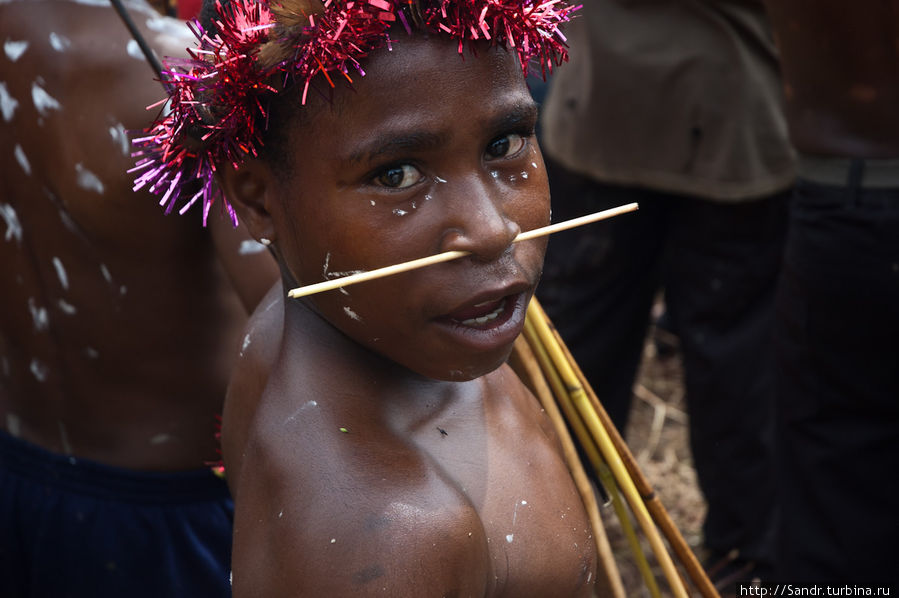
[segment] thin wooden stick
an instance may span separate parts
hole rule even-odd
[[[396,274],[443,262],[453,260],[470,254],[464,251],[450,251],[438,254],[372,270],[292,289],[287,293],[290,298],[298,298]],[[529,240],[602,220],[638,209],[638,203],[631,203],[566,221],[520,233],[512,243]]]

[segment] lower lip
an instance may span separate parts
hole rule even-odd
[[[489,351],[505,348],[512,344],[521,332],[524,322],[526,311],[526,304],[529,296],[526,292],[506,297],[503,309],[495,318],[482,324],[466,325],[459,321],[447,318],[440,318],[435,321],[444,331],[453,337],[453,341],[476,351]]]

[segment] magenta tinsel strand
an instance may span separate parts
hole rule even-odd
[[[323,0],[323,12],[310,17],[297,34],[276,33],[276,24],[267,4],[256,0],[234,0],[227,10],[217,3],[217,18],[208,32],[196,19],[187,25],[197,40],[196,48],[188,49],[190,58],[167,58],[164,63],[169,86],[168,115],[157,119],[142,137],[134,139],[136,166],[128,171],[137,173],[134,189],[147,188],[160,195],[168,213],[183,196],[186,186],[199,180],[202,189],[185,201],[178,213],[184,213],[196,202],[202,203],[204,226],[215,200],[222,200],[222,209],[236,225],[236,214],[214,183],[216,162],[238,165],[249,156],[257,156],[268,121],[267,98],[279,93],[268,81],[279,77],[286,88],[292,79],[302,88],[301,103],[305,103],[309,87],[324,95],[311,81],[323,72],[333,87],[339,73],[349,80],[350,67],[365,77],[360,60],[382,46],[392,47],[389,31],[392,22],[399,21],[410,35],[412,29],[403,11],[404,0]],[[481,38],[516,51],[526,75],[530,64],[539,65],[543,76],[567,59],[566,39],[559,28],[579,6],[566,5],[563,0],[438,0],[420,12],[426,30],[445,33],[459,40],[459,53]],[[261,45],[270,41],[279,42],[284,48],[293,48],[292,58],[264,70],[255,59]],[[187,143],[188,132],[200,142]]]

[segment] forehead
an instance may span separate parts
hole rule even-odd
[[[376,134],[392,127],[425,126],[432,128],[458,128],[462,120],[471,123],[478,119],[493,119],[500,113],[532,102],[516,52],[483,44],[467,47],[460,54],[458,42],[443,36],[409,35],[402,31],[395,34],[391,49],[381,48],[366,58],[362,65],[366,76],[354,75],[352,87],[337,83],[332,99],[313,98],[310,91],[310,114],[315,114],[314,118],[302,119],[302,129],[316,139],[323,135],[333,138],[363,134]]]

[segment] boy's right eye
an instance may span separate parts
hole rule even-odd
[[[401,164],[387,167],[374,177],[378,184],[391,189],[404,189],[412,186],[423,178],[422,173],[414,166],[410,164]]]

